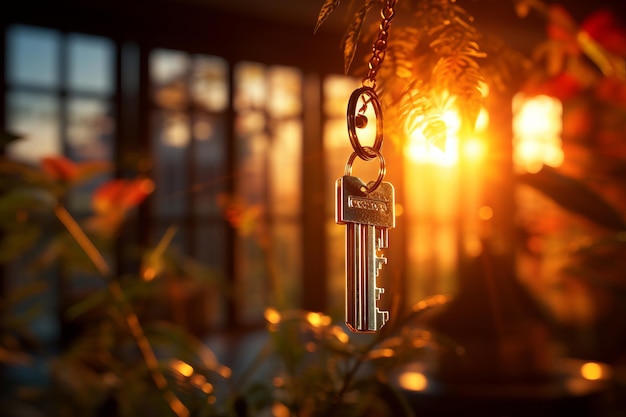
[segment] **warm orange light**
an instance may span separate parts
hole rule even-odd
[[[426,377],[423,373],[419,372],[411,371],[401,373],[398,379],[399,385],[403,388],[407,390],[416,391],[424,391],[428,386],[428,381]]]
[[[438,166],[454,166],[459,160],[459,135],[462,125],[462,120],[458,110],[453,104],[455,100],[451,98],[447,100],[447,105],[442,111],[439,121],[445,123],[445,144],[442,148],[432,144],[432,139],[426,137],[424,133],[426,124],[435,122],[420,114],[411,116],[415,119],[406,125],[410,127],[406,148],[406,152],[410,160],[420,163],[426,163]],[[478,137],[472,137],[464,139],[463,150],[463,157],[473,160],[480,160],[486,155],[486,143]],[[489,123],[489,113],[482,107],[477,118],[475,128],[475,132],[485,132]]]
[[[277,417],[288,417],[292,414],[291,413],[289,409],[286,405],[277,402],[272,405],[272,416]]]
[[[581,367],[580,372],[582,377],[589,380],[597,380],[601,379],[605,376],[601,365],[597,363],[593,362],[585,362]]]
[[[385,358],[389,358],[393,357],[395,353],[393,349],[385,348],[381,348],[383,349],[379,349],[371,351],[369,355],[369,359]]]
[[[458,143],[458,139],[456,135],[448,135],[446,139],[445,148],[444,150],[430,143],[421,130],[417,130],[410,133],[408,143],[406,147],[406,151],[410,160],[414,162],[423,163],[439,166],[452,166],[458,161],[458,153],[457,149]]]
[[[556,98],[543,95],[528,97],[520,93],[513,98],[513,106],[514,162],[517,169],[521,171],[538,172],[544,164],[555,167],[561,165],[563,161],[563,153],[561,145],[562,119],[562,103]]]
[[[182,375],[186,377],[190,377],[193,374],[194,370],[192,366],[183,361],[179,360],[174,360],[171,367]]]
[[[478,215],[481,220],[490,220],[493,216],[493,210],[491,207],[487,206],[481,206],[478,210]]]
[[[307,321],[314,327],[326,326],[330,324],[331,320],[329,316],[326,316],[322,314],[314,312],[309,312],[306,317]]]
[[[334,326],[332,330],[333,333],[338,340],[343,343],[348,343],[349,341],[349,336],[344,332],[342,328],[338,326]]]
[[[472,161],[479,161],[483,159],[487,152],[487,147],[485,142],[476,137],[472,137],[467,139],[463,145],[463,153],[465,158]]]
[[[272,308],[267,308],[264,315],[266,320],[271,324],[278,324],[281,320],[281,315],[276,309]]]

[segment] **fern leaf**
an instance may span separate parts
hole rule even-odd
[[[341,0],[325,0],[325,1],[320,10],[314,30],[315,34],[321,26],[335,9],[337,8]]]
[[[344,70],[347,75],[354,58],[364,21],[375,0],[367,0],[363,6],[355,13],[354,19],[348,28],[344,37],[343,45],[344,53]]]

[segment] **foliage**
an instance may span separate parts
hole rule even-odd
[[[327,315],[299,310],[280,311],[270,306],[266,312],[268,332],[265,346],[239,380],[234,381],[231,369],[221,364],[208,346],[160,307],[172,285],[189,285],[221,292],[225,298],[230,290],[211,269],[183,255],[170,246],[176,229],[169,229],[154,248],[134,248],[136,268],[117,274],[107,262],[115,245],[122,245],[120,233],[155,186],[147,178],[104,179],[90,192],[91,210],[79,216],[63,204],[80,187],[109,172],[109,165],[89,162],[76,163],[63,157],[44,158],[38,167],[4,158],[0,160],[1,180],[0,223],[2,230],[3,264],[19,273],[19,280],[12,279],[2,303],[3,321],[0,330],[0,347],[3,383],[13,387],[1,401],[3,412],[15,416],[61,415],[66,416],[129,416],[144,413],[155,416],[246,416],[273,412],[279,415],[338,416],[385,415],[398,407],[404,415],[413,415],[400,394],[385,384],[389,369],[418,356],[420,351],[454,348],[453,343],[407,323],[448,300],[442,296],[423,301],[403,319],[388,323],[383,332],[364,339],[349,335]],[[62,303],[62,340],[47,340],[37,333],[35,322],[50,315],[43,304],[55,286],[55,279],[92,282],[87,290]],[[222,196],[224,215],[240,233],[253,237],[267,250],[263,229],[256,226],[254,206],[248,210],[242,202]],[[37,375],[32,382],[22,375]],[[94,285],[93,276],[101,281]]]
[[[377,84],[384,98],[385,113],[391,121],[387,126],[401,126],[401,131],[390,129],[388,135],[398,141],[409,132],[420,128],[431,142],[441,147],[445,145],[445,125],[442,114],[454,104],[461,113],[463,129],[472,130],[482,101],[480,87],[484,80],[478,61],[486,56],[479,48],[480,34],[472,23],[473,18],[465,9],[455,2],[444,0],[420,1],[399,2],[394,6],[403,18],[393,20],[384,57],[384,64],[378,75]],[[367,15],[374,6],[375,1],[367,0],[357,9],[355,0],[350,3],[356,11],[343,39],[345,70],[349,72],[359,42],[363,42],[361,34]],[[330,13],[338,6],[340,2],[326,1],[321,9],[316,29],[325,21]],[[366,38],[369,43],[373,43],[381,27],[376,21],[369,29]],[[378,0],[376,10],[386,6],[386,1]],[[359,65],[358,70],[365,75],[367,71]],[[365,63],[369,62],[369,56],[365,56]]]
[[[564,261],[554,280],[559,286],[554,290],[567,295],[572,312],[577,306],[596,305],[596,309],[589,309],[577,319],[562,320],[565,327],[588,328],[590,322],[594,323],[593,337],[587,337],[585,343],[576,342],[577,332],[570,336],[572,349],[580,355],[592,355],[607,361],[623,360],[624,335],[626,330],[617,317],[623,315],[624,278],[622,260],[626,251],[624,240],[626,205],[626,155],[624,151],[626,122],[626,104],[623,94],[626,89],[626,48],[626,29],[609,9],[599,8],[578,23],[562,5],[519,0],[516,4],[524,11],[534,10],[546,17],[546,38],[533,51],[533,65],[519,90],[528,96],[547,95],[559,99],[563,108],[562,146],[565,160],[558,168],[543,167],[538,173],[520,175],[520,182],[529,185],[554,202],[566,212],[559,216],[568,220],[550,225],[546,221],[527,234],[524,242],[541,241],[545,245],[559,236],[568,237],[558,252],[542,256],[555,262]],[[539,300],[549,302],[547,293]],[[543,217],[550,218],[550,214],[546,212]]]

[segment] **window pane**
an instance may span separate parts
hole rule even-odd
[[[111,41],[104,38],[74,34],[68,38],[68,52],[69,56],[68,69],[68,88],[73,89],[105,94],[113,94],[114,56],[114,47]]]
[[[8,28],[7,33],[7,79],[9,83],[17,83],[40,87],[59,87],[59,63],[60,37],[57,31],[38,28],[28,26],[16,25]]]
[[[269,164],[271,176],[270,195],[271,212],[273,216],[296,216],[300,213],[301,189],[301,159],[302,137],[302,122],[298,119],[277,123],[275,125]]]
[[[267,106],[270,117],[279,118],[293,116],[298,116],[302,110],[302,76],[301,71],[295,68],[287,67],[272,67],[268,72],[268,81],[269,85]]]
[[[194,62],[192,87],[192,92],[194,103],[209,111],[217,112],[225,110],[228,104],[228,70],[226,61],[218,57],[206,56],[196,56]]]
[[[109,102],[104,100],[91,99],[71,98],[68,102],[68,129],[67,134],[68,156],[74,160],[112,160],[113,156],[113,145],[114,121],[111,116],[111,106]]]
[[[238,168],[239,174],[236,179],[236,194],[243,200],[250,204],[261,204],[265,205],[266,201],[267,177],[267,160],[266,156],[268,144],[268,139],[266,135],[259,133],[248,136],[239,141],[240,147],[239,151]]]
[[[324,104],[323,102],[324,113],[329,117],[342,117],[345,119],[347,103],[351,93],[360,86],[358,80],[354,78],[346,76],[333,75],[325,78],[323,82],[323,87]]]
[[[187,86],[190,64],[188,55],[184,52],[161,49],[152,52],[150,62],[150,73],[153,86],[154,99],[157,105],[165,108],[182,110],[187,104],[188,100],[188,86]]]
[[[237,304],[237,311],[240,316],[241,323],[262,323],[264,311],[267,306],[269,291],[268,262],[267,255],[258,239],[258,236],[238,236],[235,252],[235,273],[237,278],[235,284],[235,293]]]
[[[268,260],[271,264],[268,269],[277,276],[271,277],[269,282],[273,284],[271,299],[274,302],[281,308],[295,308],[299,307],[301,298],[301,280],[296,278],[301,276],[301,266],[302,264],[300,243],[301,239],[300,224],[296,223],[281,222],[272,226],[272,253],[273,257]]]
[[[114,122],[110,116],[110,105],[107,101],[94,99],[70,98],[68,104],[67,156],[74,161],[111,161],[113,157],[113,126]],[[68,205],[73,212],[80,213],[89,213],[91,209],[91,200],[94,190],[112,175],[108,174],[96,177],[73,189],[69,196]]]
[[[241,62],[235,68],[235,110],[242,111],[248,109],[261,109],[265,108],[266,102],[266,81],[265,66],[261,64],[249,62]]]
[[[7,95],[7,124],[10,131],[23,135],[24,139],[16,141],[7,147],[8,155],[19,160],[37,164],[43,156],[62,154],[62,146],[60,137],[59,112],[60,104],[55,95],[12,92]]]
[[[219,213],[217,202],[217,196],[226,190],[227,180],[225,176],[226,172],[226,156],[225,143],[226,127],[223,119],[213,116],[196,116],[193,128],[195,138],[192,167],[193,171],[194,212],[201,215],[206,214],[215,215]]]
[[[158,216],[169,215],[175,215],[180,216],[184,214],[187,200],[187,193],[189,192],[187,170],[188,165],[187,156],[187,147],[189,140],[189,131],[187,115],[178,113],[160,112],[155,115],[153,147],[154,152],[155,185],[154,198],[155,212]]]

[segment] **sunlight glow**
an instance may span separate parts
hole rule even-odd
[[[582,377],[589,380],[599,380],[606,376],[603,371],[603,367],[599,364],[595,362],[585,362],[581,367],[580,372]]]
[[[528,97],[520,93],[513,98],[513,128],[514,162],[518,171],[537,172],[544,165],[556,167],[563,163],[563,153],[561,145],[562,119],[562,104],[558,99],[543,95]]]
[[[401,374],[398,379],[399,385],[403,388],[407,390],[416,391],[424,391],[428,386],[428,380],[424,374],[420,372],[408,371]]]
[[[265,311],[265,319],[271,324],[278,324],[281,320],[281,314],[275,309],[271,308],[267,308]]]
[[[433,145],[431,138],[427,138],[424,133],[426,129],[424,125],[430,123],[435,123],[421,116],[409,124],[412,130],[408,134],[408,139],[406,150],[409,159],[417,163],[427,163],[437,166],[448,167],[457,164],[460,157],[473,161],[483,160],[487,153],[487,145],[483,136],[489,123],[489,114],[485,108],[481,108],[475,124],[475,132],[480,135],[461,138],[459,137],[462,125],[462,120],[457,108],[450,106],[442,111],[440,122],[445,124],[446,135],[444,148]]]
[[[291,413],[288,407],[285,405],[277,402],[272,405],[272,411],[271,409],[272,415],[274,417],[288,417],[292,414]]]
[[[330,325],[331,321],[330,317],[322,314],[313,312],[309,312],[306,317],[308,322],[314,327],[318,327]]]

